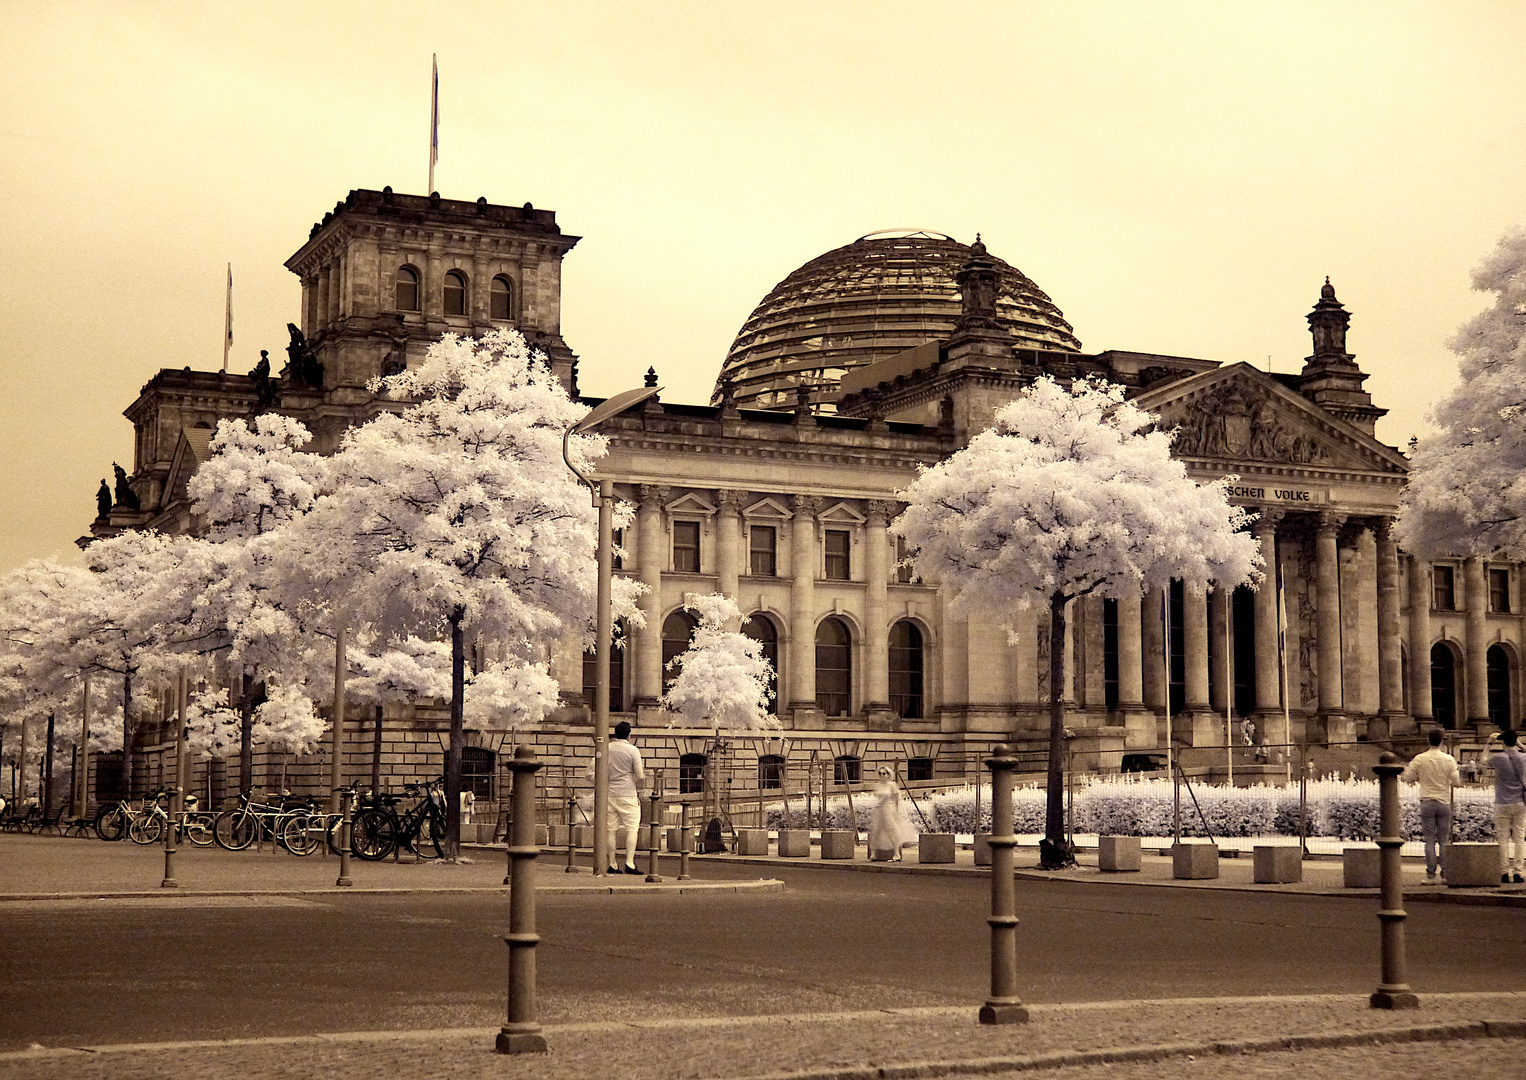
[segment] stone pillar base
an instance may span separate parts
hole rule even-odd
[[[886,703],[870,703],[864,707],[864,714],[867,731],[894,731],[897,718]]]
[[[1176,718],[1174,722],[1179,740],[1185,738],[1186,744],[1194,747],[1209,746],[1223,746],[1226,736],[1224,717],[1205,707],[1190,707]]]
[[[1326,745],[1356,742],[1356,732],[1355,719],[1344,713],[1335,711],[1319,712],[1316,721],[1316,731],[1309,731],[1310,736],[1318,735]]]
[[[1129,750],[1148,749],[1156,748],[1159,744],[1158,717],[1139,703],[1138,705],[1120,706],[1119,717],[1125,732],[1125,748]]]

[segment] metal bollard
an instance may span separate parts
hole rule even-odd
[[[681,813],[679,834],[680,838],[680,863],[678,880],[689,880],[690,876],[688,872],[690,851],[692,840],[688,826],[688,818],[689,802],[681,801]]]
[[[1017,995],[1017,918],[1015,914],[1014,862],[1017,839],[1013,831],[1013,805],[1014,771],[1018,763],[1007,744],[995,746],[992,757],[984,762],[992,773],[992,821],[989,842],[991,850],[991,914],[988,920],[991,930],[991,993],[979,1012],[979,1023],[991,1025],[1027,1022],[1030,1016]]]
[[[658,871],[658,853],[660,844],[661,796],[654,786],[649,796],[650,810],[649,837],[649,866],[645,882],[658,883],[663,880]]]
[[[569,798],[567,812],[567,860],[564,873],[576,873],[575,856],[575,846],[573,838],[573,810],[576,805],[576,798]]]
[[[165,859],[164,875],[160,888],[174,888],[179,887],[175,869],[175,858],[177,851],[175,840],[176,829],[174,812],[179,795],[179,788],[172,789],[170,811],[166,815],[165,826],[166,830],[164,855]]]
[[[534,773],[543,765],[529,745],[519,745],[508,765],[513,775],[508,853],[511,861],[510,920],[509,933],[505,940],[509,948],[508,995],[508,1017],[496,1040],[496,1052],[503,1053],[547,1052],[547,1045],[536,1017],[536,946],[540,940],[536,930],[536,897],[534,860],[540,852],[534,841]]]
[[[354,886],[350,875],[350,853],[352,841],[352,805],[355,792],[351,789],[343,789],[341,793],[340,862],[339,876],[336,881],[336,887],[345,887]]]
[[[1384,752],[1374,768],[1380,787],[1380,824],[1379,829],[1381,909],[1377,912],[1381,928],[1381,982],[1369,998],[1371,1008],[1396,1009],[1418,1008],[1419,1001],[1408,985],[1404,925],[1406,917],[1402,899],[1401,850],[1405,838],[1401,835],[1398,778],[1403,769],[1394,753]]]

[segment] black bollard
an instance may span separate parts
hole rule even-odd
[[[496,1049],[500,1054],[546,1052],[547,1045],[536,1017],[536,946],[540,940],[536,930],[536,894],[533,862],[540,852],[534,841],[534,772],[543,766],[529,745],[519,745],[508,765],[513,775],[508,853],[511,860],[510,913],[509,933],[505,939],[509,947],[508,1002],[508,1021],[497,1036]]]
[[[354,789],[343,789],[341,793],[340,860],[339,876],[336,881],[336,887],[353,887],[353,881],[350,876],[350,852],[352,841],[352,808],[354,796]]]
[[[572,873],[576,872],[575,857],[575,846],[573,838],[573,810],[576,805],[576,798],[569,798],[567,810],[567,859],[564,873]]]
[[[650,811],[649,834],[649,860],[648,873],[644,881],[657,884],[663,880],[658,871],[658,854],[660,845],[661,797],[655,786],[649,795]]]
[[[979,1012],[979,1023],[988,1025],[1022,1023],[1030,1018],[1017,993],[1017,960],[1016,949],[1018,920],[1015,914],[1014,862],[1017,839],[1013,831],[1013,806],[1014,770],[1018,763],[1007,745],[998,745],[985,763],[993,774],[992,821],[989,843],[991,850],[991,914],[988,920],[991,930],[991,993]]]
[[[1394,753],[1384,752],[1374,768],[1380,784],[1380,819],[1379,828],[1381,907],[1378,913],[1381,929],[1381,982],[1369,998],[1371,1008],[1394,1009],[1418,1008],[1419,1001],[1408,985],[1404,924],[1406,913],[1403,908],[1401,854],[1404,838],[1401,834],[1398,778],[1403,769]]]
[[[689,856],[692,844],[692,838],[688,826],[688,813],[689,805],[688,801],[682,801],[679,835],[680,839],[680,863],[678,880],[689,880],[690,876],[688,872],[689,862]]]

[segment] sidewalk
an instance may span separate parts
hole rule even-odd
[[[976,1006],[763,1016],[547,1025],[548,1053],[506,1056],[493,1053],[496,1028],[403,1032],[362,1032],[156,1045],[44,1048],[0,1055],[0,1080],[36,1080],[67,1075],[74,1080],[145,1080],[192,1075],[201,1080],[276,1080],[299,1076],[349,1080],[403,1074],[414,1080],[490,1076],[504,1080],[670,1080],[676,1076],[726,1080],[879,1080],[891,1077],[1061,1075],[1067,1080],[1242,1080],[1251,1076],[1330,1080],[1381,1074],[1386,1080],[1429,1080],[1443,1074],[1486,1080],[1517,1078],[1526,1041],[1526,994],[1425,995],[1419,1009],[1400,1012],[1374,1010],[1359,996],[1207,999],[1031,1006],[1029,1023],[986,1028],[976,1023]]]

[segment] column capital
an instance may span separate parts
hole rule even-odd
[[[642,508],[656,508],[660,506],[661,502],[665,501],[671,492],[671,488],[664,485],[641,484],[638,489],[640,504]]]
[[[1396,523],[1396,517],[1392,515],[1379,515],[1368,520],[1377,541],[1381,543],[1394,542],[1394,530]]]
[[[823,500],[818,496],[794,495],[790,497],[790,507],[797,517],[814,518],[819,511]]]
[[[871,525],[876,517],[881,519],[880,525],[886,524],[895,514],[896,504],[892,502],[883,500],[872,500],[867,503],[867,514]]]
[[[1285,512],[1279,509],[1263,509],[1258,512],[1256,520],[1251,524],[1250,529],[1253,535],[1260,539],[1268,534],[1275,534],[1277,524],[1285,517]]]
[[[1347,520],[1347,515],[1337,513],[1329,511],[1320,511],[1316,516],[1316,533],[1322,537],[1327,535],[1335,537]]]
[[[717,500],[719,504],[719,512],[723,514],[732,513],[740,513],[747,499],[748,492],[732,489],[717,489]]]

